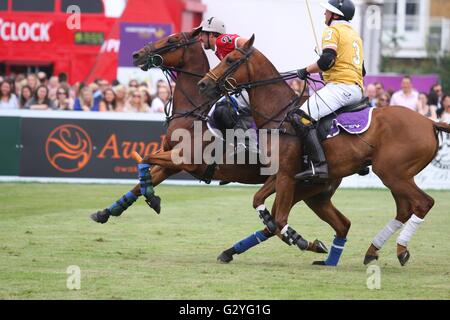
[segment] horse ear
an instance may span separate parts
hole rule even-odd
[[[250,49],[253,45],[255,38],[255,34],[252,34],[251,38],[244,44],[243,48],[246,50]]]
[[[202,31],[202,27],[200,26],[201,27],[194,28],[191,33],[190,36],[192,38],[197,37],[200,33]]]

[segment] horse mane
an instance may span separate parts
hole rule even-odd
[[[256,54],[262,57],[267,65],[270,67],[270,71],[273,75],[274,79],[276,77],[281,77],[281,75],[280,73],[269,59],[259,50],[253,47],[253,50],[255,50],[254,54]],[[292,97],[293,97],[297,94],[295,92],[289,85],[286,81],[280,81],[279,83],[284,85],[289,91],[290,92]]]

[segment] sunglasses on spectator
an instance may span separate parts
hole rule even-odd
[[[65,95],[67,94],[64,92],[57,92],[58,95],[64,94]]]
[[[141,98],[141,95],[133,95],[133,97],[136,97]]]

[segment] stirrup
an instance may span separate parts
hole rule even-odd
[[[313,182],[324,181],[329,179],[328,172],[327,164],[325,163],[318,167],[322,167],[325,166],[327,170],[323,171],[319,171],[317,172],[315,167],[314,164],[311,164],[311,168],[297,174],[293,177],[297,180],[304,181],[309,181]]]

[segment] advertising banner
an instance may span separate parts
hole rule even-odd
[[[22,146],[20,161],[20,176],[35,177],[97,178],[132,179],[137,178],[136,161],[131,157],[134,150],[142,156],[155,152],[161,148],[165,133],[164,122],[158,121],[130,121],[82,119],[75,119],[23,118],[21,129]],[[174,176],[178,179],[189,178],[187,174]]]
[[[172,32],[172,26],[169,24],[154,24],[134,23],[120,22],[120,35],[121,43],[119,53],[119,67],[133,67],[132,54],[146,45],[147,43],[156,41],[171,34]]]

